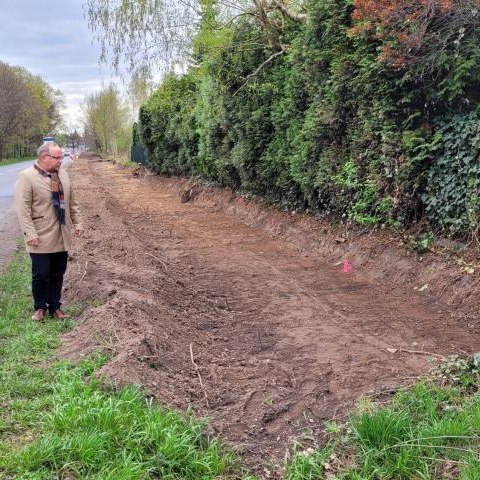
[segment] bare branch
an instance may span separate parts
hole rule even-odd
[[[285,16],[293,20],[301,22],[305,22],[307,20],[307,16],[306,14],[294,12],[293,10],[289,9],[289,7],[280,1],[276,0],[273,0],[271,4],[272,7],[278,10]]]

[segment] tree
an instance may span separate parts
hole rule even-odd
[[[64,105],[65,101],[63,93],[59,90],[55,90],[43,80],[40,76],[32,74],[22,67],[15,67],[17,72],[24,80],[30,90],[33,97],[38,106],[38,111],[35,113],[40,116],[35,119],[37,123],[42,125],[42,127],[45,132],[53,134],[57,132],[63,121],[61,113],[61,109]]]
[[[33,104],[29,89],[18,74],[8,65],[4,63],[0,63],[0,161],[3,157],[4,149],[8,142],[20,136],[24,128],[28,114]]]
[[[127,119],[127,111],[120,97],[118,90],[114,85],[111,85],[98,93],[91,94],[87,97],[84,105],[85,117],[85,136],[90,148],[99,149],[105,152],[116,154],[119,150],[123,150],[127,147],[129,131],[130,131]]]
[[[272,48],[279,50],[285,49],[280,37],[284,19],[302,22],[306,21],[306,15],[300,12],[303,8],[302,4],[288,3],[283,0],[162,0],[86,0],[86,11],[91,29],[102,48],[101,61],[109,59],[117,70],[125,62],[130,73],[140,70],[148,71],[153,67],[165,73],[177,67],[184,70],[192,61],[192,42],[201,25],[205,26],[205,21],[210,22],[213,30],[221,29],[245,15],[249,16],[259,22],[267,34],[268,41]],[[211,11],[215,11],[215,22],[211,17]]]
[[[38,144],[42,135],[54,133],[61,121],[59,112],[63,97],[60,92],[54,90],[40,77],[30,74],[26,69],[13,66],[0,62],[0,160],[8,148],[13,150],[15,155],[24,155],[30,150],[33,144]]]
[[[127,90],[131,117],[134,122],[136,119],[140,106],[145,103],[152,92],[153,92],[154,84],[151,79],[147,68],[143,67],[135,70],[132,74]]]
[[[152,61],[160,62],[159,69],[168,70],[183,57],[189,46],[189,40],[195,31],[200,12],[194,0],[167,1],[153,0],[86,0],[86,11],[90,26],[102,49],[101,60],[106,62],[109,57],[115,69],[119,69],[124,61],[129,70],[133,71],[150,66]]]
[[[68,128],[66,133],[64,133],[64,145],[74,151],[79,149],[83,139],[82,138],[81,134],[78,132],[76,128],[71,125]]]

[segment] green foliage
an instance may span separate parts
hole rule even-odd
[[[433,377],[442,384],[457,386],[465,388],[472,388],[474,392],[477,390],[480,383],[479,354],[478,353],[472,358],[462,358],[457,355],[452,355],[445,361],[432,370]]]
[[[462,55],[455,55],[447,49],[445,55],[437,55],[399,70],[379,60],[382,39],[352,33],[352,2],[348,0],[308,0],[306,23],[283,20],[281,32],[282,52],[272,40],[272,30],[246,15],[224,28],[219,20],[216,2],[205,2],[203,20],[194,44],[194,57],[198,65],[182,76],[169,76],[142,108],[138,130],[141,142],[148,147],[150,166],[157,172],[172,175],[196,175],[229,187],[258,195],[285,208],[307,209],[318,214],[366,225],[407,225],[426,217],[432,229],[440,227],[451,233],[468,233],[478,229],[479,190],[476,157],[476,132],[472,115],[479,99],[475,81],[480,64],[480,49],[475,31],[466,30],[462,39]],[[468,123],[461,145],[452,141],[452,136]],[[429,75],[418,69],[428,64]]]
[[[438,131],[442,138],[442,148],[428,172],[428,185],[423,198],[428,216],[438,225],[448,232],[453,233],[464,231],[478,232],[480,225],[480,117],[474,113],[451,116],[438,122]]]
[[[434,242],[434,237],[430,232],[426,232],[421,234],[417,236],[409,236],[406,240],[406,249],[410,250],[419,254],[423,254],[430,250]]]
[[[44,135],[55,133],[61,122],[60,110],[62,103],[62,96],[60,92],[55,90],[40,77],[32,74],[22,67],[12,66],[0,61],[0,161],[4,157],[20,157],[33,156]]]
[[[96,93],[90,94],[86,99],[84,107],[85,113],[85,133],[86,141],[91,149],[97,149],[104,152],[116,154],[120,151],[126,151],[130,143],[130,129],[128,125],[127,112],[126,108],[115,85],[112,84]]]
[[[190,175],[195,172],[195,160],[197,156],[198,142],[196,131],[195,119],[193,114],[194,98],[196,91],[196,86],[190,74],[179,78],[172,75],[167,78],[158,91],[154,93],[140,111],[140,135],[149,152],[149,164],[154,171],[165,174],[173,174]]]

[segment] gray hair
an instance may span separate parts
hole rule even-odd
[[[38,158],[45,154],[49,154],[52,147],[59,147],[60,149],[59,145],[54,142],[45,142],[38,148],[37,152]]]

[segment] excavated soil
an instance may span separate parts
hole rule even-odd
[[[344,416],[362,393],[389,391],[427,371],[434,359],[453,353],[470,353],[478,349],[478,275],[470,275],[434,256],[408,257],[389,234],[352,234],[309,217],[278,212],[268,207],[221,190],[190,185],[186,180],[167,179],[122,168],[94,157],[83,157],[70,168],[85,220],[85,237],[76,241],[69,268],[64,297],[67,303],[82,300],[87,305],[73,331],[64,336],[61,354],[74,360],[100,349],[112,356],[101,372],[113,385],[140,384],[162,404],[193,409],[198,416],[210,418],[209,433],[221,436],[241,453],[248,466],[265,478],[278,478],[282,475],[269,462],[281,464],[294,438],[322,443],[325,421]],[[353,272],[343,274],[341,262],[348,255]]]

